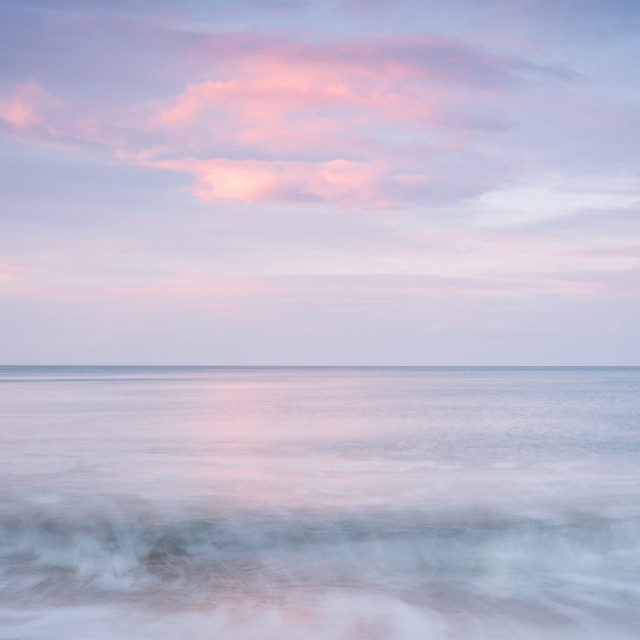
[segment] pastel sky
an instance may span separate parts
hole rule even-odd
[[[640,2],[631,0],[0,0],[0,364],[416,365],[640,365]]]

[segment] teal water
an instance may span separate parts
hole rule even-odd
[[[637,638],[640,618],[640,368],[239,368],[167,367],[1,367],[0,372],[0,639],[170,638],[388,639]]]

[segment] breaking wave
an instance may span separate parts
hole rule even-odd
[[[246,595],[262,599],[285,597],[292,592],[343,590],[391,595],[412,603],[439,607],[438,602],[506,602],[558,611],[560,606],[616,611],[622,606],[640,606],[640,518],[554,509],[538,516],[483,510],[391,510],[267,512],[241,511],[227,505],[170,508],[131,498],[102,496],[91,500],[71,497],[42,500],[6,500],[0,507],[0,592],[6,601],[53,603],[64,597],[65,602],[131,597],[180,606],[184,601],[218,603]]]

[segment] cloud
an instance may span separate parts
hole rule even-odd
[[[203,81],[187,83],[180,93],[147,102],[128,103],[116,95],[112,102],[64,102],[33,81],[17,86],[12,94],[0,101],[0,114],[10,134],[32,142],[100,145],[117,161],[191,174],[195,185],[191,192],[202,201],[227,200],[244,202],[321,203],[342,207],[378,208],[451,201],[475,195],[505,179],[507,171],[476,152],[477,141],[488,133],[507,129],[510,123],[502,104],[505,95],[524,85],[528,78],[557,78],[559,71],[452,39],[421,34],[331,38],[315,41],[278,33],[219,33],[196,37],[181,74],[207,74]]]
[[[460,116],[465,112],[470,96],[474,96],[474,111],[482,100],[522,82],[526,74],[555,75],[559,72],[518,59],[500,55],[453,40],[424,35],[353,38],[319,43],[299,41],[278,34],[218,34],[207,39],[201,46],[197,56],[206,60],[208,71],[215,79],[187,85],[184,91],[160,105],[152,123],[174,129],[198,123],[207,112],[233,114],[245,129],[253,123],[280,125],[289,118],[304,120],[323,112],[328,117],[344,119],[342,129],[359,125],[369,129],[385,118],[411,124],[459,127],[469,126],[473,119],[462,125]]]
[[[383,164],[350,161],[339,159],[319,163],[303,162],[269,162],[265,161],[216,159],[200,160],[192,159],[172,161],[145,161],[144,165],[194,174],[197,181],[192,193],[202,200],[226,199],[248,203],[265,202],[331,202],[346,206],[383,207],[393,204],[391,198],[413,190],[424,189],[428,181],[424,175],[393,174],[391,169]]]
[[[521,58],[496,53],[482,47],[471,45],[456,39],[425,34],[384,35],[335,38],[318,41],[303,40],[283,33],[220,33],[209,36],[200,46],[199,56],[209,59],[214,70],[249,64],[256,65],[258,74],[285,66],[292,70],[306,70],[317,76],[331,77],[339,68],[341,73],[360,74],[381,79],[421,78],[449,85],[473,86],[488,90],[492,90],[520,82],[521,73],[529,73],[555,78],[567,75],[557,69],[541,66]]]
[[[4,125],[4,133],[23,140],[37,144],[90,142],[89,143],[107,144],[103,131],[105,126],[95,114],[85,114],[80,104],[71,105],[48,91],[35,80],[29,80],[14,86],[9,95],[0,98],[0,125]]]
[[[47,112],[59,106],[60,102],[33,80],[29,80],[21,84],[15,86],[11,95],[0,99],[0,118],[7,124],[19,130],[25,130],[44,125]]]
[[[14,280],[17,273],[26,270],[26,267],[16,265],[6,262],[0,261],[0,283],[5,283]]]
[[[211,79],[187,85],[182,92],[160,102],[146,124],[167,142],[158,155],[147,154],[138,161],[146,165],[193,174],[197,185],[192,192],[202,200],[225,199],[247,202],[327,202],[342,206],[389,206],[429,198],[434,183],[460,184],[460,188],[450,189],[450,197],[459,197],[469,185],[449,157],[463,154],[481,132],[507,126],[499,106],[500,95],[521,83],[527,74],[557,76],[556,72],[519,59],[499,55],[455,40],[424,35],[343,38],[317,42],[304,41],[280,34],[220,34],[206,38],[197,53],[208,61]],[[472,192],[486,185],[481,176]],[[437,163],[436,177],[430,174]]]

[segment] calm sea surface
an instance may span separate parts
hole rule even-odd
[[[222,368],[142,367],[0,367],[0,640],[528,640],[638,640],[640,636],[640,368]]]

